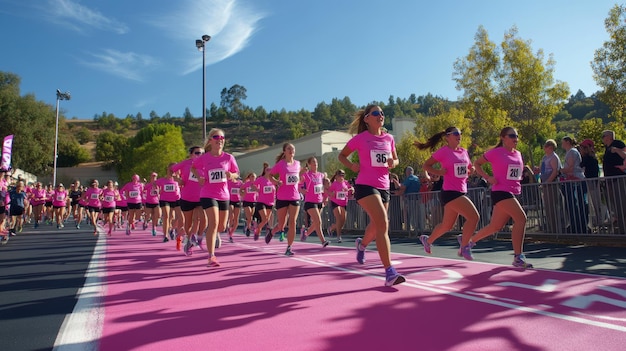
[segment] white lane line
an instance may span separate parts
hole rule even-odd
[[[85,275],[86,279],[84,286],[77,293],[77,302],[72,313],[66,316],[61,327],[54,344],[53,351],[72,351],[97,350],[99,338],[101,337],[104,320],[104,307],[102,302],[105,295],[105,287],[101,282],[104,276],[104,265],[106,258],[106,235],[104,231],[99,229],[99,236],[91,259]]]

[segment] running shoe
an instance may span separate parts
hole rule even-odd
[[[386,269],[385,274],[386,275],[385,286],[389,287],[395,285],[400,284],[406,281],[405,277],[397,273],[394,267],[392,266],[391,266]]]
[[[126,235],[130,235],[131,234],[131,230],[128,226],[126,229]]]
[[[465,258],[465,259],[470,261],[474,260],[471,249],[472,249],[472,245],[470,244],[461,247],[458,252],[458,256],[461,257]]]
[[[216,236],[215,247],[216,249],[221,247],[222,242],[221,237],[219,233],[218,232]]]
[[[6,235],[1,236],[0,240],[0,244],[3,245],[7,244],[9,240],[9,236],[8,234]]]
[[[181,235],[177,235],[176,240],[176,250],[179,251],[181,250],[182,243],[182,239]]]
[[[462,246],[462,234],[458,234],[460,235],[457,235],[457,241],[460,246]],[[476,244],[472,241],[470,239],[469,244],[471,248],[475,247]]]
[[[36,223],[35,221],[34,226],[35,229],[38,228],[39,225],[37,221]]]
[[[302,227],[300,231],[300,239],[302,242],[306,241],[307,237],[307,229],[304,227]]]
[[[21,226],[18,227],[18,231],[20,234],[23,230],[23,227]]]
[[[174,232],[174,230],[172,227],[169,231],[169,237],[172,241],[175,237]]]
[[[330,241],[327,240],[322,243],[323,248],[324,248],[330,244]]]
[[[165,243],[169,241],[170,239],[166,236],[163,237],[163,242]]]
[[[420,240],[423,246],[424,250],[427,254],[431,254],[432,252],[431,247],[432,249],[432,245],[428,243],[429,236],[427,235],[421,235],[420,238]]]
[[[9,230],[9,236],[16,236],[16,232],[15,228],[13,228]]]
[[[220,265],[220,264],[217,259],[216,256],[211,256],[207,265],[209,267],[219,267]]]
[[[259,239],[260,233],[259,231],[255,231],[253,237],[256,242]]]
[[[357,238],[355,242],[356,244],[357,255],[356,258],[358,263],[363,264],[364,264],[365,260],[365,248],[362,248],[361,242],[362,244],[362,238]]]
[[[520,254],[518,255],[514,255],[514,259],[512,264],[514,267],[525,268],[523,269],[529,268],[533,268],[533,265],[529,263],[526,262],[526,258],[524,254]]]
[[[57,224],[57,229],[61,229],[60,225]]]
[[[280,231],[279,237],[279,241],[281,242],[285,240],[285,235],[284,231]]]
[[[342,243],[342,238],[338,238],[337,241],[337,243]]]
[[[145,220],[143,223],[143,230],[146,230],[148,226],[147,222]]]
[[[80,224],[76,224],[76,229],[80,229]]]
[[[184,254],[187,256],[191,256],[192,254],[192,249],[193,245],[191,241],[192,240],[187,240],[184,247]]]
[[[266,244],[269,244],[273,237],[273,235],[271,231],[268,231],[265,237],[265,240]]]
[[[229,243],[234,243],[234,240],[232,236],[230,236],[229,239]]]
[[[247,238],[248,237],[250,236],[250,228],[246,228],[245,234]]]
[[[109,237],[110,236],[112,235],[112,231],[110,228],[107,233]]]
[[[293,256],[294,254],[294,252],[292,251],[290,246],[288,246],[285,253],[285,256]]]
[[[152,236],[156,236],[156,231],[153,227],[152,232]]]

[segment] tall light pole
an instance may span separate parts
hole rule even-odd
[[[201,39],[196,39],[196,45],[197,49],[202,52],[202,105],[203,127],[203,143],[207,142],[206,141],[206,137],[207,132],[206,127],[207,122],[206,119],[206,108],[205,85],[205,46],[207,42],[211,39],[211,36],[204,34]]]
[[[58,138],[59,116],[59,110],[60,100],[70,100],[71,96],[69,91],[63,93],[57,88],[56,95],[57,99],[56,100],[56,115],[55,138],[54,150],[53,171],[53,180],[52,184],[56,187],[57,170],[58,146]]]

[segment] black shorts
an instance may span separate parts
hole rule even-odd
[[[243,207],[247,207],[253,209],[255,208],[255,202],[243,201]]]
[[[229,208],[229,200],[219,200],[208,198],[201,198],[200,201],[202,208],[205,209],[213,207],[218,207],[219,212],[220,211],[227,211]]]
[[[255,210],[258,211],[267,209],[271,210],[273,209],[273,205],[269,205],[264,203],[258,202],[256,203],[255,204]]]
[[[360,184],[356,184],[354,187],[354,196],[357,201],[368,196],[373,195],[379,195],[383,203],[388,203],[390,199],[390,193],[388,189],[378,189],[371,186]]]
[[[276,200],[276,204],[275,207],[277,210],[285,207],[292,206],[300,206],[300,204],[299,200]]]
[[[320,210],[323,208],[323,204],[321,203],[317,203],[305,202],[304,206],[304,210],[308,212],[309,209],[316,208],[319,210]]]
[[[45,203],[45,207],[52,207],[52,201],[46,201]]]
[[[168,206],[172,208],[175,208],[180,206],[180,200],[172,201],[167,201],[161,200],[159,201],[159,205],[160,207],[164,207]]]
[[[100,208],[98,207],[92,206],[88,206],[88,209],[90,213],[93,212],[98,213],[100,212]]]
[[[105,214],[113,213],[114,212],[116,208],[112,207],[104,207],[106,208],[102,208],[102,213]]]
[[[465,196],[465,193],[454,191],[442,190],[441,193],[441,202],[444,207],[447,203],[448,203],[460,197]]]
[[[159,204],[155,203],[146,203],[145,206],[146,208],[153,209],[159,207]]]
[[[491,195],[492,206],[494,206],[499,202],[504,200],[509,199],[515,198],[515,195],[509,192],[501,191],[493,191],[492,190]]]
[[[10,215],[13,216],[20,216],[24,214],[24,207],[14,206],[10,206]]]
[[[242,202],[240,201],[234,201],[236,202],[231,201],[230,204],[231,207],[237,208],[242,206]]]
[[[199,202],[193,202],[182,199],[180,201],[180,206],[182,211],[185,212],[191,211],[195,209],[196,208],[201,206],[201,203]]]
[[[54,210],[55,209],[65,208],[67,206],[53,206]]]
[[[120,210],[122,212],[127,212],[128,210],[128,206],[116,206],[116,209]]]
[[[341,207],[345,209],[346,207],[347,206],[340,205],[332,201],[330,201],[330,205],[332,210],[333,210],[338,207]]]
[[[128,209],[131,210],[140,210],[142,208],[142,204],[140,203],[127,203]]]
[[[6,208],[3,204],[1,207],[0,205],[0,214],[5,214],[6,212]]]

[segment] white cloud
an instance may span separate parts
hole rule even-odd
[[[92,27],[100,30],[109,31],[120,34],[126,34],[129,30],[128,26],[114,19],[105,16],[99,12],[82,5],[75,1],[69,0],[48,0],[48,5],[45,6],[45,12],[51,21],[57,23],[64,25],[76,31],[81,32],[87,27]]]
[[[107,73],[127,79],[142,82],[144,77],[140,73],[158,65],[158,61],[152,57],[131,52],[122,52],[112,49],[106,49],[99,53],[87,53],[94,59],[90,61],[78,60],[81,64],[103,71]]]
[[[245,48],[258,28],[258,22],[266,16],[264,12],[256,11],[250,4],[235,0],[188,0],[180,2],[181,10],[151,23],[164,29],[168,35],[193,46],[193,40],[198,39],[205,33],[213,37],[206,45],[206,63],[211,64],[221,61],[237,53]],[[190,49],[183,59],[183,74],[187,74],[202,68],[202,56]]]

